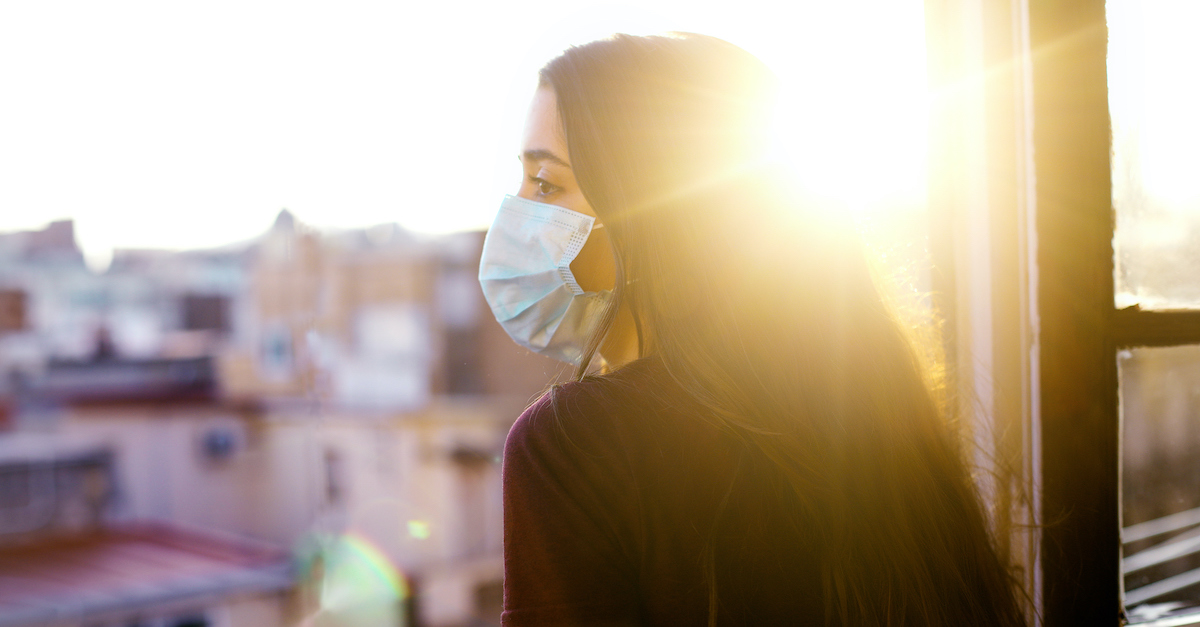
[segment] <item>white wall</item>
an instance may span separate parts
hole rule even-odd
[[[473,610],[475,586],[501,578],[502,523],[498,456],[508,427],[509,407],[498,410],[482,404],[435,404],[420,414],[391,416],[319,415],[302,408],[269,412],[260,418],[242,418],[234,411],[217,407],[159,409],[139,407],[76,410],[62,422],[62,430],[109,443],[116,453],[121,499],[118,516],[128,519],[158,519],[257,538],[288,547],[301,547],[324,538],[351,536],[402,573],[419,578],[431,601],[421,605],[430,624],[463,623]],[[213,458],[205,452],[205,438],[216,432],[234,443],[227,457]],[[497,456],[468,464],[455,461],[450,454],[458,447]]]

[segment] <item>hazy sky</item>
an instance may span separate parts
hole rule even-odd
[[[355,227],[394,221],[414,230],[437,232],[487,226],[501,200],[519,181],[516,146],[538,67],[565,47],[618,31],[640,33],[685,30],[717,35],[742,46],[769,62],[791,90],[785,136],[806,175],[829,191],[868,205],[886,198],[919,196],[924,165],[924,67],[920,0],[755,1],[524,2],[294,2],[207,0],[203,2],[38,0],[0,3],[0,231],[38,227],[53,219],[72,217],[89,258],[102,261],[113,247],[205,248],[251,237],[263,231],[284,206],[306,223],[324,227]]]

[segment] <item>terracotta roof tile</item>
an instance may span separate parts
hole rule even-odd
[[[289,556],[279,549],[247,541],[227,539],[160,526],[137,526],[0,548],[0,626],[11,625],[149,607],[157,603],[180,601],[192,596],[215,595],[286,589],[292,582]]]

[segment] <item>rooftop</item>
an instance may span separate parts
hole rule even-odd
[[[217,597],[284,590],[293,585],[289,555],[276,548],[247,541],[208,535],[156,525],[140,525],[16,546],[0,547],[0,627],[11,627],[65,621],[85,621],[192,602],[210,602]]]

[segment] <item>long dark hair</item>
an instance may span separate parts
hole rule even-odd
[[[578,376],[582,375],[624,302],[637,322],[642,354],[660,359],[673,379],[706,410],[700,416],[770,461],[798,502],[802,528],[819,539],[826,622],[862,625],[1021,625],[1025,622],[1008,568],[997,554],[956,433],[934,391],[936,371],[921,358],[872,278],[863,247],[847,221],[806,201],[766,158],[773,77],[762,63],[738,47],[707,36],[680,34],[654,37],[617,36],[570,49],[541,70],[542,87],[554,89],[572,166],[583,194],[609,230],[618,275],[611,306],[591,336]]]

